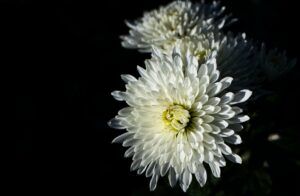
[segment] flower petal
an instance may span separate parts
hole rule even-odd
[[[230,154],[228,155],[224,155],[227,159],[235,163],[241,164],[242,162],[242,160],[240,156],[236,154]]]
[[[244,102],[248,100],[252,94],[252,91],[248,90],[242,90],[240,91],[234,95],[234,99],[229,103],[232,105],[239,103],[240,103]]]
[[[157,175],[153,175],[150,181],[149,187],[150,189],[150,191],[154,191],[156,188],[159,176]]]
[[[123,74],[122,73],[121,78],[125,83],[134,82],[138,80],[133,76],[128,74],[127,74]]]
[[[207,173],[203,165],[201,164],[196,168],[198,168],[197,172],[195,174],[196,179],[202,188],[204,186],[207,180]]]
[[[227,137],[224,138],[224,141],[228,143],[238,145],[236,144],[241,144],[242,142],[241,137],[239,135],[235,134],[234,135]]]

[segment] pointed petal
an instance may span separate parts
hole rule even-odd
[[[119,101],[124,101],[125,99],[126,93],[125,92],[117,91],[113,91],[111,94],[114,98],[115,99]]]
[[[158,175],[153,175],[150,181],[149,188],[150,186],[150,191],[154,191],[156,188],[159,177]]]
[[[196,179],[202,188],[204,186],[207,180],[207,173],[203,165],[201,163],[198,167],[198,170],[195,174]]]
[[[122,125],[120,120],[115,118],[111,119],[108,123],[108,126],[113,128],[116,129],[126,129],[127,127]]]
[[[173,187],[175,186],[178,179],[178,178],[177,174],[176,174],[174,169],[172,168],[169,169],[169,173],[168,177],[170,186]]]
[[[121,78],[125,83],[133,82],[137,81],[137,79],[131,75],[127,74],[123,74],[122,73]]]
[[[230,154],[228,155],[224,155],[227,159],[235,163],[241,164],[242,163],[242,159],[239,155],[235,154]]]
[[[244,102],[248,100],[252,94],[252,91],[248,90],[242,90],[240,91],[234,95],[234,99],[229,103],[232,105],[239,103],[240,103]]]
[[[233,135],[228,137],[223,138],[225,139],[223,140],[228,143],[238,145],[236,144],[241,144],[242,142],[242,140],[240,136],[236,134]]]

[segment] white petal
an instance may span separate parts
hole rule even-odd
[[[233,80],[233,78],[231,77],[227,77],[223,78],[220,82],[222,83],[222,86],[221,91],[222,91],[230,86]]]
[[[220,115],[224,114],[227,114],[231,109],[232,108],[228,105],[223,105],[221,108],[221,112],[220,110],[218,114],[222,114]]]
[[[222,84],[220,82],[216,82],[218,83],[215,83],[209,86],[207,90],[207,94],[210,96],[214,96],[220,92],[222,87]]]
[[[153,175],[150,181],[149,188],[150,186],[150,191],[154,191],[156,188],[159,176],[157,175]]]
[[[208,74],[211,75],[216,71],[217,64],[216,63],[216,59],[215,58],[211,58],[207,63],[209,64],[208,67]]]
[[[210,114],[214,112],[215,108],[214,106],[210,105],[204,105],[206,106],[202,106],[204,107],[202,108],[205,112],[210,113]]]
[[[164,164],[161,168],[160,172],[161,176],[165,176],[168,171],[170,167],[170,165],[171,164],[168,163]]]
[[[122,145],[124,147],[129,147],[135,145],[138,140],[133,138],[134,137],[125,139]]]
[[[206,133],[203,134],[204,138],[204,140],[203,138],[204,142],[209,143],[209,144],[214,143],[215,140],[214,139],[210,134]]]
[[[114,143],[121,143],[125,140],[130,138],[134,138],[133,137],[134,134],[129,132],[125,132],[127,133],[124,133],[117,137],[111,142]]]
[[[241,137],[239,135],[235,134],[234,135],[227,137],[224,138],[224,141],[231,144],[237,144],[235,145],[240,144],[242,143]]]
[[[203,96],[206,92],[206,85],[201,85],[199,89],[198,96]]]
[[[169,169],[169,173],[168,177],[170,186],[173,187],[175,186],[178,179],[178,175],[176,173],[173,168],[171,168]]]
[[[125,99],[126,93],[124,92],[118,91],[114,91],[110,94],[117,100],[120,101],[124,101]]]
[[[206,87],[209,83],[209,78],[206,74],[205,76],[202,76],[199,81],[200,86],[205,86]]]
[[[180,55],[181,54],[175,53],[173,51],[173,58],[175,66],[177,66],[182,67],[183,65],[182,59]]]
[[[224,143],[221,143],[217,146],[219,146],[223,154],[229,155],[227,154],[232,154],[232,151],[230,147]],[[226,139],[224,138],[223,138],[224,140]]]
[[[242,130],[243,128],[244,127],[240,124],[231,124],[227,127],[230,129],[235,130],[233,131],[238,132]]]
[[[204,122],[209,123],[213,121],[214,119],[214,117],[210,115],[205,115],[200,118],[202,118]]]
[[[123,81],[127,83],[132,82],[138,81],[137,80],[137,79],[131,75],[127,74],[122,74],[121,77]]]
[[[137,171],[137,174],[140,175],[145,172],[146,168],[145,166],[140,166]]]
[[[122,125],[120,120],[115,118],[111,119],[108,123],[108,127],[109,126],[116,129],[124,129],[128,127]]]
[[[229,93],[224,94],[221,98],[220,104],[226,104],[232,101],[234,97],[234,94],[231,92],[227,92]]]
[[[226,166],[226,162],[223,156],[221,155],[220,157],[216,156],[215,159],[215,160],[218,164],[221,168],[222,167]]]
[[[196,148],[198,145],[198,139],[195,133],[194,132],[191,132],[187,133],[188,142],[192,145],[191,146]]]
[[[133,160],[133,161],[130,168],[131,171],[137,170],[140,166],[141,162],[141,160]]]
[[[207,75],[208,71],[207,66],[205,64],[201,65],[201,67],[199,69],[198,73],[198,77],[201,78],[203,76]]]
[[[130,115],[130,114],[133,110],[133,108],[131,107],[126,107],[122,109],[117,113],[121,116],[126,116]]]
[[[210,83],[213,83],[217,81],[219,77],[220,73],[217,69],[213,74],[210,75]]]
[[[204,158],[205,162],[209,162],[213,161],[214,157],[213,153],[209,150],[205,150],[204,153]]]
[[[234,116],[236,117],[232,118],[229,120],[227,121],[231,124],[242,123],[247,121],[251,118],[247,115],[237,115],[239,116]]]
[[[235,112],[234,112],[231,110],[227,111],[225,114],[225,111],[222,115],[222,113],[215,114],[214,117],[217,119],[226,119],[227,120],[233,118],[235,116]]]
[[[223,129],[220,134],[220,136],[224,137],[228,137],[234,134],[235,132],[231,129],[225,128],[227,129]]]
[[[242,160],[240,156],[236,154],[228,154],[230,155],[225,155],[226,158],[231,161],[235,163],[241,164],[242,162]]]
[[[199,142],[203,141],[203,135],[201,131],[194,131],[193,133],[197,141]]]
[[[149,176],[154,175],[154,172],[156,164],[155,162],[151,162],[149,166],[147,168],[146,173],[146,177],[151,177]]]
[[[232,108],[232,109],[235,113],[236,115],[242,113],[243,111],[244,110],[239,107],[235,106],[233,107]]]
[[[210,98],[207,102],[206,105],[210,105],[214,106],[218,105],[221,100],[221,99],[217,97],[212,97],[214,98]]]
[[[230,102],[231,105],[244,102],[248,100],[252,94],[252,91],[248,90],[242,90],[240,91],[234,95],[234,99]]]
[[[184,192],[186,192],[186,191],[190,185],[192,180],[192,176],[190,172],[186,169],[183,173],[182,180],[183,187],[182,185],[182,187]]]
[[[129,148],[125,151],[124,157],[127,157],[125,158],[130,157],[134,155],[134,146],[133,146]]]
[[[220,177],[220,172],[221,174],[220,168],[218,164],[214,162],[210,162],[212,163],[209,163],[209,165],[211,169],[213,175],[218,178]]]
[[[137,66],[138,73],[144,78],[147,78],[147,73],[145,69],[139,66]]]
[[[205,104],[209,99],[208,95],[204,95],[200,97],[202,98],[199,99],[199,102],[202,102],[202,104]]]
[[[207,180],[207,173],[203,165],[201,164],[199,165],[198,166],[198,170],[195,174],[196,179],[202,188],[204,186]]]
[[[212,132],[211,133],[215,134],[219,134],[221,131],[221,129],[217,126],[213,124],[210,124],[211,128],[212,128]],[[214,136],[215,136],[215,135],[214,134]]]
[[[229,125],[227,121],[223,120],[216,120],[212,123],[217,126],[221,129],[226,129],[224,128],[228,127],[228,125]]]
[[[218,135],[214,135],[215,143],[217,144],[224,143],[224,141],[222,137]]]
[[[212,132],[213,130],[211,126],[211,125],[204,123],[201,125],[205,131],[206,132]]]

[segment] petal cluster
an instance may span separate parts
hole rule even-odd
[[[136,170],[138,174],[144,174],[150,178],[150,190],[154,190],[160,177],[167,176],[171,186],[179,184],[183,191],[187,190],[191,183],[194,175],[200,186],[204,186],[208,176],[208,169],[216,177],[220,177],[221,167],[226,166],[226,159],[236,163],[242,163],[241,157],[233,152],[229,144],[238,144],[242,142],[238,133],[244,128],[242,124],[250,118],[244,114],[240,104],[248,100],[252,93],[249,89],[254,90],[256,94],[252,100],[266,93],[261,86],[264,81],[272,81],[288,71],[296,64],[296,60],[289,61],[284,53],[280,53],[277,49],[267,51],[263,44],[261,48],[256,42],[247,40],[244,33],[236,34],[223,32],[223,28],[236,20],[224,14],[225,7],[220,6],[220,2],[204,3],[206,2],[196,3],[178,0],[160,8],[146,13],[139,19],[133,22],[125,22],[130,29],[128,35],[121,36],[123,48],[137,49],[141,52],[151,52],[152,58],[145,61],[145,67],[137,67],[139,78],[126,74],[120,76],[125,83],[126,91],[112,91],[112,96],[117,100],[126,102],[128,107],[121,109],[116,117],[109,121],[110,126],[117,129],[122,129],[126,131],[112,141],[121,144],[126,148],[125,157],[132,157],[131,170]]]
[[[249,119],[248,115],[242,115],[242,109],[236,105],[247,100],[252,92],[248,90],[243,90],[233,93],[227,90],[233,79],[229,77],[220,78],[220,73],[217,69],[216,58],[216,53],[212,52],[201,65],[197,58],[188,50],[182,52],[180,45],[173,50],[171,55],[166,54],[158,48],[154,49],[151,59],[145,61],[145,68],[137,67],[140,77],[136,78],[130,75],[122,75],[122,79],[126,82],[126,92],[114,91],[112,94],[116,100],[125,101],[129,106],[120,110],[117,116],[108,123],[111,127],[119,129],[126,129],[125,133],[117,137],[112,141],[122,143],[124,147],[128,147],[125,153],[125,157],[132,157],[131,170],[137,170],[138,175],[144,173],[147,177],[151,177],[150,184],[150,190],[155,190],[159,177],[168,175],[169,182],[172,187],[178,182],[184,192],[188,189],[194,175],[201,186],[206,183],[208,166],[215,177],[220,177],[220,168],[226,165],[226,159],[241,164],[241,158],[233,152],[228,144],[241,144],[241,138],[237,133],[244,128],[241,124]]]
[[[221,7],[219,2],[213,2],[212,4],[198,3],[193,3],[189,1],[175,1],[167,5],[161,7],[157,10],[155,10],[145,13],[143,17],[133,22],[134,23],[127,22],[128,27],[131,29],[129,35],[121,36],[122,40],[123,40],[122,45],[127,48],[133,48],[138,49],[143,52],[151,52],[151,47],[156,46],[162,48],[167,48],[179,39],[208,32],[213,32],[234,21],[229,15],[224,15],[225,7]]]

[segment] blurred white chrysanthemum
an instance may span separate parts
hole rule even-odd
[[[281,52],[276,48],[277,49],[272,49],[268,51],[267,51],[265,46],[263,43],[259,55],[259,60],[261,67],[262,71],[264,74],[265,78],[269,81],[273,81],[277,79],[281,76],[285,74],[292,69],[295,65],[297,61],[296,59],[289,60],[286,55],[286,51]]]
[[[200,64],[196,57],[188,51],[183,52],[177,46],[171,55],[167,55],[158,49],[154,49],[151,59],[145,61],[146,69],[138,67],[138,71],[141,76],[137,79],[130,75],[122,75],[122,79],[127,83],[125,92],[115,91],[111,94],[116,100],[125,101],[129,106],[119,111],[118,115],[109,122],[110,126],[117,129],[126,129],[126,132],[112,141],[122,143],[124,147],[129,147],[125,153],[125,157],[132,157],[131,170],[137,170],[138,174],[145,173],[146,177],[151,177],[150,184],[150,190],[154,190],[160,176],[168,175],[170,185],[174,186],[178,181],[184,192],[188,189],[194,175],[201,186],[206,183],[207,175],[204,162],[208,165],[215,177],[220,177],[220,167],[227,165],[224,157],[236,163],[242,163],[241,157],[234,153],[226,143],[235,144],[241,144],[241,137],[236,133],[244,128],[241,124],[249,119],[236,104],[247,101],[252,92],[248,90],[242,90],[234,94],[227,91],[233,79],[229,77],[219,79],[219,72],[216,65],[215,52],[211,53],[205,62]]]
[[[127,48],[133,48],[138,49],[143,52],[151,52],[151,47],[154,46],[162,48],[167,47],[178,39],[208,32],[213,32],[223,28],[223,26],[235,21],[228,15],[223,15],[225,7],[221,7],[219,2],[214,2],[210,4],[200,3],[192,3],[189,1],[175,1],[156,10],[145,13],[143,17],[132,24],[132,23],[127,22],[128,27],[130,27],[129,35],[121,36],[122,40],[122,45]]]
[[[172,49],[176,46],[180,48],[181,52],[187,52],[188,50],[192,53],[191,54],[195,56],[199,62],[203,62],[209,56],[210,56],[211,52],[216,51],[219,47],[220,44],[219,41],[214,34],[215,33],[205,33],[207,34],[202,34],[181,38],[183,39],[178,39],[172,44],[167,48],[162,48],[161,51],[167,54],[172,54]]]

